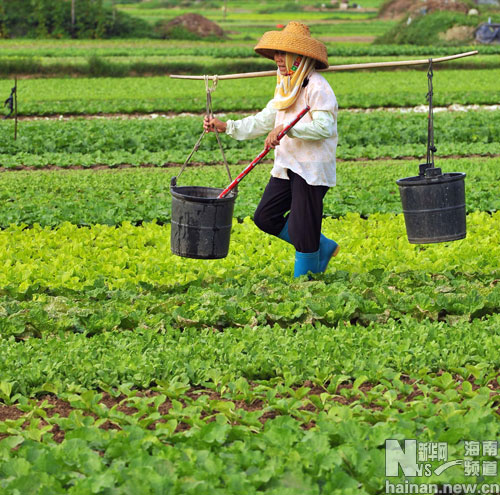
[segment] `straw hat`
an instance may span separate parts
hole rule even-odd
[[[316,60],[316,68],[320,69],[324,69],[328,67],[327,52],[326,46],[321,42],[311,37],[309,28],[305,25],[295,21],[288,23],[282,31],[269,31],[265,33],[254,48],[257,53],[267,58],[274,60],[274,53],[276,50],[294,53],[310,57]]]

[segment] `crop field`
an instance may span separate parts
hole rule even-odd
[[[426,47],[374,45],[360,38],[379,35],[395,23],[376,18],[377,0],[369,0],[358,10],[306,10],[285,15],[310,23],[313,35],[326,40],[331,64],[426,58],[477,49],[480,55],[434,66],[436,164],[446,172],[466,172],[467,237],[451,243],[409,244],[396,179],[417,175],[427,149],[427,68],[324,73],[339,99],[337,185],[329,190],[324,201],[323,232],[342,247],[324,274],[293,278],[294,247],[258,230],[251,219],[272,170],[271,154],[241,182],[235,204],[229,254],[221,260],[198,260],[174,256],[170,249],[171,215],[170,185],[200,135],[205,107],[205,82],[169,79],[170,73],[219,74],[271,69],[273,64],[252,54],[256,38],[282,20],[286,2],[269,2],[258,11],[253,2],[239,2],[239,9],[198,9],[234,33],[227,41],[155,40],[0,40],[0,97],[7,98],[18,74],[17,140],[13,116],[0,123],[0,494],[205,495],[382,495],[390,484],[492,486],[499,483],[500,397],[500,48],[493,46]],[[212,101],[217,117],[237,119],[257,112],[272,97],[275,82],[272,78],[219,81]],[[228,181],[215,136],[208,134],[179,180],[179,184],[224,187]],[[421,473],[387,476],[387,441],[418,441]],[[263,149],[263,139],[239,142],[220,136],[233,178]],[[167,9],[157,0],[117,6],[151,22],[189,11],[183,8]],[[461,459],[440,474],[439,465]]]

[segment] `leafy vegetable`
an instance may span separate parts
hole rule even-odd
[[[56,226],[66,221],[82,226],[97,224],[115,225],[127,221],[136,224],[155,220],[161,223],[169,222],[171,210],[170,178],[179,174],[179,167],[108,170],[25,171],[3,174],[0,186],[0,198],[3,202],[3,207],[0,211],[0,226],[5,227],[12,223],[32,225],[37,223],[43,226]],[[341,162],[337,164],[337,186],[330,189],[325,198],[324,214],[329,217],[341,217],[348,213],[356,213],[365,216],[378,212],[389,213],[401,213],[401,204],[396,179],[418,174],[418,160],[405,161]],[[500,178],[499,158],[464,158],[457,160],[435,160],[444,172],[466,172],[466,200],[468,212],[479,210],[492,212],[500,209],[500,199],[497,193],[497,185]],[[241,184],[235,206],[235,217],[240,220],[253,215],[269,177],[271,165],[262,163],[250,173]],[[224,187],[229,182],[223,165],[212,167],[189,166],[178,180],[181,185]],[[243,165],[230,166],[233,178],[242,170]]]

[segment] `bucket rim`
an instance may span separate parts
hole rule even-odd
[[[191,190],[196,189],[206,191],[213,191],[217,197],[224,189],[222,188],[217,188],[202,186],[177,186],[171,185],[170,188],[171,195],[177,199],[187,201],[198,203],[216,203],[221,204],[234,202],[237,196],[237,191],[233,190],[223,198],[212,197],[210,198],[201,196],[197,196],[190,194],[185,194]]]
[[[191,195],[183,193],[181,189],[190,189],[197,188],[205,190],[210,190],[215,192],[219,194],[225,189],[221,188],[215,188],[199,186],[178,186],[170,188],[172,196],[178,199],[198,203],[216,203],[220,204],[233,202],[237,198],[237,193],[232,191],[228,195],[223,198],[219,198],[215,197],[209,198],[198,196]]]
[[[403,178],[396,180],[397,186],[417,186],[434,185],[451,182],[457,181],[465,179],[466,174],[462,172],[449,172],[436,177],[426,177],[416,176]]]

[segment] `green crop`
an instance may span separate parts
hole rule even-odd
[[[83,40],[67,39],[63,40],[45,39],[30,40],[24,39],[0,39],[2,57],[32,58],[37,60],[44,57],[51,58],[66,57],[87,59],[92,56],[105,57],[119,57],[125,60],[131,57],[174,57],[209,56],[217,58],[260,58],[253,50],[254,40],[225,41],[221,42],[203,41],[138,39],[128,40],[124,39],[116,40]],[[372,45],[361,43],[342,43],[325,40],[329,56],[334,61],[336,57],[354,57],[417,56],[422,57],[451,55],[457,53],[458,48],[454,46],[381,45]],[[311,25],[312,36],[334,36],[339,34],[365,36],[372,34],[379,34],[392,25],[395,21],[341,22]],[[479,47],[480,55],[494,55],[500,53],[500,47],[493,45],[487,45]],[[478,46],[460,46],[459,51],[464,52],[477,50]],[[477,57],[469,58],[472,64]],[[451,66],[457,62],[450,62]]]
[[[12,227],[0,232],[0,326],[0,409],[6,420],[0,420],[0,488],[9,495],[21,490],[79,494],[93,492],[190,493],[298,493],[384,493],[384,441],[390,438],[416,438],[422,442],[448,442],[450,457],[463,455],[463,439],[489,440],[500,434],[498,418],[498,358],[500,293],[498,289],[499,215],[478,212],[468,215],[468,238],[440,245],[415,246],[407,243],[401,216],[375,214],[366,219],[353,214],[324,221],[324,232],[338,240],[343,248],[325,275],[292,280],[293,248],[258,231],[249,220],[234,224],[229,257],[218,261],[183,259],[169,253],[169,227],[152,224],[81,228],[66,223],[56,229]],[[435,482],[468,482],[462,470],[450,470]]]
[[[205,107],[205,89],[203,81],[189,81],[159,77],[144,78],[48,79],[29,79],[19,82],[19,113],[25,115],[75,114],[121,112],[125,113],[144,112],[203,112]],[[325,73],[335,92],[341,108],[357,107],[362,108],[385,106],[410,106],[424,104],[427,90],[427,80],[423,70],[407,71],[353,72]],[[435,69],[434,86],[434,101],[435,105],[468,104],[495,104],[499,102],[498,77],[500,69],[476,70],[447,70]],[[214,112],[245,110],[261,110],[272,97],[275,83],[273,78],[256,78],[252,79],[221,81],[213,97]],[[7,95],[11,88],[12,81],[0,79],[0,93]]]
[[[137,119],[99,119],[87,120],[79,119],[23,122],[20,126],[18,139],[14,141],[12,133],[13,122],[0,122],[0,129],[7,138],[0,145],[0,162],[4,167],[57,165],[63,167],[74,165],[91,166],[97,164],[116,166],[124,163],[134,165],[148,164],[183,163],[191,150],[201,130],[202,118],[180,116],[175,118]],[[369,113],[355,113],[340,110],[338,121],[339,142],[336,157],[343,159],[425,156],[427,143],[427,115],[423,113],[411,113],[378,111]],[[465,112],[438,112],[435,117],[435,142],[439,155],[488,155],[498,153],[500,138],[500,111],[469,111]],[[263,138],[240,142],[222,135],[222,141],[228,162],[233,164],[252,160],[263,150]],[[222,160],[214,134],[205,137],[193,160],[197,162],[213,163]],[[230,114],[226,117],[239,118],[243,116]]]
[[[229,257],[216,263],[210,263],[172,257],[169,250],[169,224],[162,226],[152,223],[136,227],[125,221],[120,227],[97,225],[84,229],[65,222],[54,230],[36,225],[29,229],[18,226],[12,226],[0,232],[2,250],[0,254],[0,284],[7,292],[28,293],[37,292],[37,288],[81,290],[103,278],[110,289],[125,288],[143,283],[156,285],[168,291],[177,287],[197,291],[195,281],[202,277],[205,290],[207,283],[216,283],[223,289],[225,279],[246,280],[251,270],[259,272],[259,277],[275,278],[277,274],[286,279],[293,262],[290,249],[270,236],[260,235],[250,219],[234,225],[232,250]],[[460,272],[466,274],[482,274],[480,280],[494,280],[497,269],[496,260],[499,214],[476,212],[469,215],[469,235],[467,240],[448,244],[422,247],[408,244],[405,236],[402,215],[372,214],[365,220],[354,213],[338,219],[325,219],[325,233],[334,236],[343,247],[342,261],[334,264],[335,268],[350,273],[402,273],[411,268],[429,273]],[[207,325],[217,324],[219,311],[213,312],[218,300],[215,296],[197,301],[193,309],[180,303],[179,312],[191,321],[198,307],[207,319]],[[333,290],[332,319],[343,318],[345,308],[337,290]],[[382,312],[389,296],[405,296],[396,290],[394,294],[384,290],[385,297],[372,308],[375,312]],[[423,313],[451,309],[436,307],[431,297],[428,308],[417,301],[410,301],[410,307],[420,304]],[[227,299],[224,294],[225,304],[238,311],[239,297]],[[465,255],[471,242],[475,247],[475,256],[470,258]],[[265,246],[266,251],[276,262],[271,264],[260,253]],[[283,315],[293,314],[293,305],[282,309]],[[498,292],[494,283],[484,294]],[[288,299],[284,295],[277,293],[277,301]],[[365,302],[356,299],[351,302],[364,306]],[[368,313],[372,303],[368,302],[364,311]],[[297,317],[299,321],[306,314],[301,313]],[[479,299],[482,308],[486,301]],[[323,313],[329,313],[323,304]],[[333,288],[326,286],[327,292]]]
[[[169,222],[171,205],[170,178],[179,174],[179,167],[108,170],[23,171],[3,174],[0,186],[0,199],[4,205],[0,213],[0,227],[6,227],[11,224],[54,226],[64,222],[85,226],[96,224],[116,225],[126,221],[136,224],[154,221],[161,223]],[[339,218],[349,212],[366,216],[377,212],[401,213],[401,206],[396,179],[417,175],[419,160],[413,159],[402,161],[354,162],[338,162],[337,167],[337,186],[330,189],[325,198],[324,216]],[[464,158],[457,160],[436,160],[436,166],[440,166],[444,172],[463,172],[467,174],[466,181],[467,211],[500,211],[500,199],[497,193],[497,185],[500,178],[499,158]],[[248,175],[240,185],[234,215],[240,220],[253,215],[269,177],[271,165],[262,163]],[[179,185],[223,187],[230,182],[222,165],[207,167],[188,167],[179,179]],[[243,165],[230,166],[233,178],[243,169]]]

